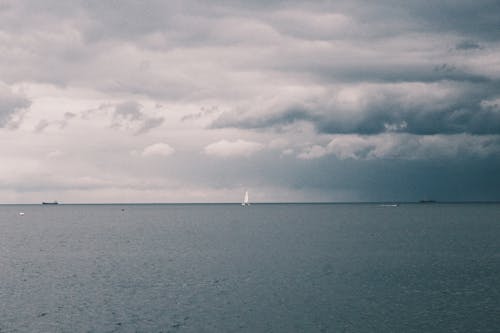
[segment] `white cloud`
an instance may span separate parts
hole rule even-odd
[[[156,143],[146,147],[142,152],[142,156],[146,157],[155,156],[168,156],[174,153],[176,151],[171,146],[165,143]]]
[[[208,155],[211,155],[221,157],[239,156],[243,156],[247,157],[263,149],[264,147],[262,144],[255,142],[238,139],[239,140],[233,141],[222,140],[208,145],[204,148],[204,152]]]
[[[54,159],[59,157],[64,154],[59,150],[55,150],[53,151],[52,151],[47,154],[47,158],[52,159]]]

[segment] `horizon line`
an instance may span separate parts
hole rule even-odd
[[[384,200],[382,201],[298,201],[252,202],[251,205],[283,204],[435,204],[455,204],[478,203],[500,203],[500,200],[454,200],[446,201],[434,200],[430,201],[426,200],[410,201],[396,201]],[[60,202],[56,204],[44,204],[42,201],[37,203],[0,203],[0,205],[39,205],[48,206],[71,205],[233,205],[237,204],[241,205],[241,202],[68,202],[64,203]]]

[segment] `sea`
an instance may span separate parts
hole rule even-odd
[[[500,204],[401,204],[396,207],[371,203],[367,204],[254,204],[248,207],[234,204],[0,205],[0,332],[384,332],[500,332]]]

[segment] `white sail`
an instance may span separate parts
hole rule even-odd
[[[248,206],[249,204],[249,196],[248,191],[245,191],[244,199],[242,205],[243,206]]]

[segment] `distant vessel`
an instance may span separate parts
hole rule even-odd
[[[419,203],[436,203],[436,201],[434,200],[420,200]]]
[[[382,204],[379,206],[386,207],[397,207],[400,205],[396,203],[397,204]]]
[[[249,203],[249,196],[248,191],[245,191],[244,199],[241,205],[243,206],[247,206],[251,205]]]
[[[42,202],[43,205],[56,205],[59,203],[56,201],[52,201],[54,202]]]

